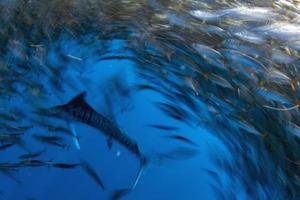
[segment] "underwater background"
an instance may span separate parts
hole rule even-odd
[[[266,0],[262,1],[222,0],[115,0],[109,1],[89,0],[0,0],[0,199],[11,200],[88,200],[104,199],[145,200],[233,200],[300,200],[300,119],[299,115],[300,95],[300,2],[296,0]]]

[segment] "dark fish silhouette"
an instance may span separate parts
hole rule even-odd
[[[153,124],[149,124],[151,125],[147,125],[150,127],[163,130],[168,131],[172,131],[179,130],[179,128],[178,127],[163,125]]]
[[[57,146],[58,147],[65,148],[67,145],[61,143],[63,139],[63,138],[55,136],[46,136],[38,134],[33,134],[32,137],[36,140],[40,142],[45,143],[51,145]]]
[[[37,160],[33,160],[29,159],[30,160],[24,160],[20,162],[21,166],[28,167],[37,167],[48,166],[52,164],[52,162],[50,161]]]
[[[91,167],[89,164],[83,161],[82,161],[81,165],[82,167],[89,176],[104,190],[105,190],[105,187],[102,180],[101,179],[97,174]]]
[[[46,110],[39,110],[37,113],[39,114],[61,118],[63,118],[71,121],[72,120],[80,122],[89,125],[98,129],[109,138],[112,138],[118,142],[135,155],[140,158],[143,157],[140,152],[138,145],[130,138],[124,133],[108,119],[104,116],[93,109],[84,99],[86,93],[82,92],[66,104],[57,106]]]
[[[66,119],[66,120],[70,121],[74,120],[91,126],[100,130],[103,134],[107,136],[108,140],[114,139],[128,150],[134,155],[139,158],[140,162],[140,169],[134,183],[134,188],[137,183],[148,161],[144,155],[142,155],[136,142],[123,132],[114,124],[107,118],[93,109],[84,99],[86,92],[82,92],[71,100],[66,104],[53,107],[49,109],[41,109],[35,112],[38,114],[46,116],[49,116]]]
[[[114,191],[110,199],[113,200],[118,200],[122,197],[129,193],[131,190],[132,189],[127,188],[125,189],[121,189]]]
[[[191,140],[183,136],[179,135],[173,135],[169,136],[164,136],[171,139],[173,139],[178,140],[188,144],[196,146],[196,143],[195,143]]]
[[[21,165],[18,163],[11,163],[5,162],[7,163],[0,163],[0,170],[7,170],[16,171]]]
[[[34,158],[38,157],[46,151],[47,150],[41,150],[41,151],[30,153],[24,154],[20,156],[19,155],[19,159],[27,159]]]
[[[17,144],[21,147],[25,148],[26,145],[23,139],[21,138],[22,134],[17,133],[17,134],[12,133],[9,133],[5,134],[0,134],[0,143],[4,143]]]
[[[11,147],[16,144],[12,143],[9,143],[7,144],[1,145],[0,147],[0,151],[3,151],[10,147]]]
[[[165,113],[171,117],[177,120],[182,121],[186,120],[188,117],[188,113],[182,108],[178,106],[171,104],[159,102],[156,102],[156,106],[157,106]]]
[[[0,119],[8,121],[17,121],[18,119],[16,116],[7,114],[5,113],[0,113]]]
[[[175,160],[182,160],[189,159],[197,155],[198,153],[199,152],[195,149],[189,148],[178,147],[166,153],[164,153],[160,154],[160,158],[170,159]]]
[[[79,163],[70,163],[72,164],[64,163],[54,163],[53,166],[57,168],[68,169],[74,168],[80,165]]]
[[[32,126],[15,126],[7,124],[2,124],[0,125],[8,131],[12,133],[18,134],[22,134],[32,128],[34,127]]]
[[[160,93],[162,92],[160,89],[154,86],[146,84],[140,84],[136,86],[136,90],[140,91],[143,90],[147,90],[154,91]]]

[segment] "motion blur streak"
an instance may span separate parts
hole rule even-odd
[[[300,200],[300,118],[299,114],[300,96],[300,2],[296,0],[144,0],[0,0],[0,199],[80,200],[84,199],[173,200],[215,199]],[[57,105],[64,105],[86,90],[85,103],[78,106],[81,110],[68,110],[69,117],[64,113],[55,113]],[[91,113],[104,120],[91,120]],[[85,111],[84,106],[91,108]]]

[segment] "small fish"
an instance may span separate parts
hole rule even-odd
[[[261,44],[265,42],[264,38],[259,34],[256,34],[252,32],[244,30],[243,30],[239,32],[236,32],[233,34],[242,40],[256,44]]]
[[[178,135],[173,135],[169,136],[164,136],[171,139],[179,140],[188,144],[195,145],[196,147],[196,143],[195,143],[189,139],[185,137]]]
[[[18,167],[19,169],[21,165],[18,163],[9,163],[5,162],[7,163],[0,163],[0,170],[9,170],[14,171],[18,169]]]
[[[215,22],[221,20],[222,15],[215,13],[199,10],[192,10],[194,11],[190,11],[190,14],[194,17],[198,19],[206,21],[210,21]]]
[[[268,78],[270,82],[273,82],[279,84],[288,84],[286,85],[290,84],[291,80],[287,75],[280,71],[276,69],[270,69],[268,73],[269,77]]]
[[[90,177],[104,190],[105,190],[105,187],[102,180],[101,179],[91,167],[89,164],[83,161],[82,160],[81,166]]]
[[[227,61],[231,63],[235,63],[233,70],[238,70],[239,72],[244,74],[247,75],[246,73],[249,73],[249,71],[258,73],[259,72],[266,72],[267,70],[267,68],[259,61],[257,59],[250,56],[244,53],[237,50],[222,49],[220,52],[225,57]]]
[[[58,168],[67,169],[74,168],[80,165],[79,163],[67,164],[69,163],[54,163],[53,166]]]
[[[64,134],[71,137],[75,137],[74,136],[71,130],[70,131],[70,127],[68,128],[61,126],[48,124],[48,123],[38,120],[35,120],[35,123],[37,123],[48,130],[48,131],[55,132],[63,133]]]
[[[19,119],[17,117],[13,115],[9,115],[4,113],[0,113],[0,119],[2,119],[8,121],[16,121]]]
[[[143,90],[151,90],[159,93],[163,92],[158,88],[157,88],[154,86],[146,84],[140,84],[136,86],[136,90],[140,91]]]
[[[50,131],[59,132],[67,133],[65,134],[68,135],[72,136],[72,134],[68,128],[57,126],[47,125],[47,129]]]
[[[223,59],[223,55],[216,50],[210,47],[204,45],[198,44],[194,44],[193,47],[205,61],[209,64],[217,67],[224,70],[225,69],[226,71],[226,68]]]
[[[261,88],[257,88],[256,91],[257,96],[261,97],[264,101],[270,102],[274,102],[279,103],[286,106],[291,105],[291,104],[290,100],[288,96],[285,96],[278,92],[273,90],[268,90],[267,88],[259,87]]]
[[[14,126],[6,124],[5,128],[7,128],[5,129],[13,133],[23,133],[32,128],[34,127],[32,126]]]
[[[111,56],[101,57],[102,58],[98,59],[98,61],[109,60],[123,60],[123,59],[127,60],[131,60],[136,61],[136,58],[133,56],[116,55]]]
[[[24,160],[20,162],[21,165],[25,167],[40,167],[48,165],[46,166],[48,166],[52,164],[52,162],[51,161],[35,160]]]
[[[0,142],[3,143],[8,143],[17,144],[22,147],[25,148],[25,144],[26,145],[23,139],[21,138],[22,134],[17,133],[17,134],[12,133],[8,134],[10,133],[6,134],[0,134]]]
[[[151,124],[147,126],[152,127],[154,128],[168,131],[172,131],[179,130],[179,128],[177,127],[164,125],[152,124]]]
[[[227,17],[235,19],[251,21],[267,21],[271,20],[276,19],[276,15],[272,9],[264,7],[253,7],[255,6],[250,7],[242,6],[238,6],[240,7],[231,8],[223,10],[222,13],[225,18],[225,16]]]
[[[176,160],[181,160],[188,159],[197,155],[198,151],[194,149],[188,148],[184,148],[180,147],[172,150],[166,153],[163,153],[159,155],[162,158],[164,158]]]
[[[19,155],[19,159],[29,159],[38,157],[46,151],[47,150],[42,150],[37,152],[24,154],[20,156]]]
[[[46,143],[50,145],[53,145],[59,147],[64,148],[68,145],[62,144],[61,145],[61,140],[62,142],[63,138],[56,136],[46,136],[37,134],[33,134],[32,137],[38,141],[43,142],[41,143]]]
[[[160,109],[171,117],[177,120],[183,121],[184,120],[188,118],[188,116],[187,112],[183,109],[176,105],[169,104],[160,102],[157,102],[156,104]]]
[[[113,192],[113,193],[110,199],[113,200],[118,200],[122,197],[129,193],[132,189],[126,188],[124,189],[119,189]]]
[[[244,120],[234,120],[234,122],[232,122],[235,126],[239,128],[239,130],[242,130],[248,133],[255,134],[253,135],[261,136],[261,133],[250,123]]]
[[[233,87],[229,81],[224,78],[223,78],[220,76],[213,74],[210,77],[209,75],[209,80],[213,83],[221,87],[233,90]]]
[[[7,144],[1,145],[0,147],[0,151],[3,151],[10,147],[11,147],[16,144],[12,143],[9,143]]]

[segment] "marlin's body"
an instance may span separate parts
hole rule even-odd
[[[118,199],[125,195],[136,187],[148,162],[147,158],[143,155],[141,153],[137,144],[137,143],[128,136],[123,132],[107,118],[93,109],[85,100],[85,92],[82,92],[67,103],[63,105],[59,105],[45,110],[43,109],[36,112],[37,114],[55,117],[64,119],[70,122],[75,121],[86,124],[95,128],[99,130],[108,137],[108,146],[110,146],[112,140],[115,140],[122,145],[139,159],[140,163],[140,168],[138,172],[132,187],[128,189],[123,189],[115,191],[112,199]],[[73,133],[77,139],[75,130],[71,123],[69,123]],[[78,141],[75,141],[77,148],[80,149]],[[97,179],[98,185],[100,182]]]
[[[143,157],[141,154],[137,144],[108,119],[104,116],[96,111],[84,100],[85,92],[81,93],[66,104],[57,106],[52,109],[56,115],[60,115],[57,117],[67,118],[65,119],[77,121],[88,125],[98,129],[110,139],[114,139],[139,158],[142,159]]]

